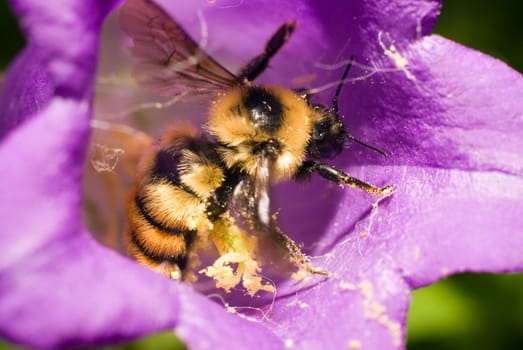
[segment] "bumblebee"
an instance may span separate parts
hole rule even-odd
[[[220,257],[200,272],[216,280],[216,286],[228,290],[241,283],[251,296],[261,290],[271,291],[271,286],[263,282],[260,275],[262,267],[259,239],[267,240],[283,251],[292,265],[313,274],[329,274],[324,270],[312,267],[307,256],[301,252],[296,243],[279,229],[270,207],[270,187],[280,181],[305,179],[314,173],[341,186],[346,185],[377,195],[390,193],[393,186],[377,187],[350,176],[340,169],[322,162],[339,154],[349,139],[379,152],[383,151],[355,138],[347,132],[340,116],[337,100],[344,81],[351,67],[349,63],[339,84],[331,107],[311,103],[308,94],[278,86],[252,84],[266,68],[270,60],[288,41],[296,27],[296,22],[290,21],[281,25],[267,42],[262,53],[252,59],[235,75],[211,58],[160,6],[149,0],[127,0],[120,12],[120,27],[134,41],[132,51],[139,61],[135,68],[135,76],[140,84],[147,89],[165,96],[174,96],[188,93],[212,97],[205,134],[189,124],[179,124],[169,129],[157,143],[144,152],[138,169],[136,185],[129,197],[127,208],[128,226],[126,233],[130,257],[175,279],[186,278],[192,256],[200,241],[212,240]]]

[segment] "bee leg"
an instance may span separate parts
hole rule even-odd
[[[263,53],[250,60],[241,70],[238,76],[241,81],[248,82],[252,81],[266,69],[270,60],[289,39],[296,26],[296,21],[289,21],[280,26],[278,30],[274,33],[266,45]]]
[[[291,262],[297,266],[298,266],[310,274],[317,274],[321,275],[330,276],[331,274],[329,271],[317,268],[311,266],[309,257],[305,255],[293,240],[285,234],[278,228],[274,226],[271,230],[273,236],[275,241],[289,253]]]
[[[391,185],[388,185],[384,187],[377,187],[356,178],[352,177],[336,167],[319,163],[315,161],[310,160],[303,162],[296,176],[298,179],[310,176],[314,172],[318,173],[319,175],[328,180],[336,183],[341,186],[346,185],[351,187],[360,189],[370,194],[379,195],[388,194],[392,192],[395,186]]]

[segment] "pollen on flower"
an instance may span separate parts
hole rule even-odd
[[[350,290],[356,290],[357,288],[358,287],[354,284],[349,282],[341,281],[340,281],[339,285],[341,289]]]
[[[387,56],[392,59],[395,65],[399,70],[403,71],[406,77],[410,80],[414,81],[416,79],[412,74],[407,68],[409,62],[405,57],[401,55],[394,44],[392,42],[387,48],[382,39],[383,33],[381,30],[378,34],[378,41],[380,46],[383,50],[383,53]]]
[[[367,231],[361,231],[359,235],[360,238],[363,238],[368,236],[369,234],[369,232]]]
[[[294,347],[294,340],[292,339],[285,339],[284,344],[284,345],[286,349],[290,349]]]
[[[212,230],[212,223],[208,220],[204,219],[203,220],[201,215],[197,214],[191,214],[187,216],[186,223],[188,227],[188,228],[193,230],[197,229],[201,231],[202,230]],[[198,214],[204,211],[206,207],[202,204],[197,207]]]
[[[380,324],[387,328],[392,338],[394,346],[400,346],[402,342],[401,339],[401,327],[399,323],[392,320],[389,317],[386,313],[386,306],[374,300],[373,295],[373,286],[371,282],[367,281],[362,281],[359,285],[360,292],[361,292],[364,298],[363,302],[364,310],[364,316],[365,318],[377,321]]]
[[[291,275],[291,279],[295,280],[296,281],[301,281],[306,282],[311,278],[309,273],[302,269],[301,269],[296,272],[295,272]]]
[[[243,260],[242,255],[237,253],[230,253],[222,256],[215,261],[213,265],[199,271],[199,273],[202,273],[209,277],[215,279],[217,288],[223,288],[226,292],[230,292],[231,289],[237,285],[238,285],[241,278],[241,274],[239,272],[235,272],[230,264],[236,263],[239,261]]]
[[[309,306],[310,305],[305,302],[297,299],[288,303],[286,306],[294,306],[296,305],[302,309],[309,307]]]
[[[235,308],[231,306],[227,303],[224,304],[224,305],[227,312],[234,314],[238,313],[237,312],[236,308]]]
[[[413,254],[414,260],[418,261],[421,255],[421,250],[419,246],[415,246],[414,249]]]
[[[213,223],[212,229],[207,236],[214,244],[219,255],[212,265],[200,270],[199,273],[203,274],[210,278],[214,279],[217,288],[223,289],[228,293],[235,287],[241,284],[250,296],[253,296],[260,291],[270,292],[274,292],[275,288],[272,284],[264,282],[260,273],[262,272],[261,263],[256,258],[256,252],[258,248],[258,241],[255,237],[249,236],[240,228],[234,223],[234,219],[228,213],[224,213],[221,218]]]
[[[352,339],[348,341],[348,348],[351,350],[360,350],[362,347],[361,341],[353,339]]]
[[[244,288],[251,297],[260,291],[275,292],[274,286],[264,282],[258,273],[261,269],[256,261],[248,254],[232,253],[228,253],[219,258],[210,266],[199,271],[209,277],[214,279],[216,283],[216,287],[224,289],[228,293],[241,282]],[[235,269],[230,265],[237,265]]]

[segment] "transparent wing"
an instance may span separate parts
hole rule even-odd
[[[104,244],[125,254],[125,247],[123,237],[126,219],[125,204],[131,188],[135,180],[136,168],[145,148],[152,144],[153,140],[146,134],[126,125],[98,120],[93,120],[88,159],[85,165],[83,181],[84,193],[84,216],[87,227],[94,237]]]
[[[255,230],[268,230],[273,225],[273,221],[271,217],[270,202],[270,162],[268,158],[262,157],[258,158],[254,167],[255,171],[252,176],[247,176],[238,184],[234,190],[231,205],[231,211],[235,216],[240,218],[242,222]]]
[[[152,1],[148,0],[128,0],[122,7],[119,15],[120,27],[133,41],[132,53],[140,60],[134,71],[135,77],[142,86],[150,91],[169,97],[188,94],[212,94],[238,84],[238,78],[204,52],[194,40],[161,8]]]
[[[293,261],[293,254],[287,243],[289,240],[291,245],[295,246],[294,242],[283,233],[277,226],[271,210],[270,194],[271,174],[271,163],[269,159],[260,156],[257,161],[254,174],[246,177],[238,184],[234,191],[230,210],[237,222],[251,234],[257,237],[258,250],[257,255],[264,263],[263,273],[272,277],[288,275],[295,269],[296,265]]]
[[[277,225],[271,210],[270,196],[271,174],[271,162],[268,158],[259,157],[255,166],[255,172],[253,176],[247,177],[238,184],[234,191],[231,212],[233,212],[250,231],[257,236],[260,248],[259,254],[263,260],[268,261],[273,265],[272,268],[280,273],[287,273],[297,267],[301,268],[308,273],[324,275],[329,275],[328,271],[315,268],[310,265],[309,257],[305,255],[294,241],[282,231]]]

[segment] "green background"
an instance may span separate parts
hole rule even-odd
[[[464,274],[448,278],[433,285],[414,292],[408,320],[408,348],[412,350],[428,349],[523,349],[523,274],[506,275]],[[446,0],[443,5],[442,13],[436,26],[435,32],[461,43],[501,59],[520,72],[523,72],[523,0],[501,0],[496,2],[484,0]],[[17,28],[16,21],[10,12],[5,0],[0,0],[0,71],[4,70],[6,66],[23,46],[23,38]],[[181,345],[172,334],[162,334],[143,339],[133,343],[125,344],[110,349],[179,349]],[[0,350],[14,348],[0,341]]]

